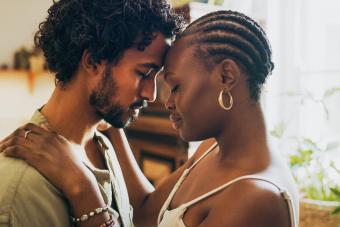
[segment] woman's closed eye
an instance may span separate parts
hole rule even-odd
[[[171,93],[174,93],[178,90],[179,86],[180,85],[177,85],[171,88]]]

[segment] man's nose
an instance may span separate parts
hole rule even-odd
[[[147,101],[150,102],[154,102],[156,99],[157,95],[157,91],[156,78],[152,78],[154,79],[147,80],[143,85],[141,92],[141,97]]]

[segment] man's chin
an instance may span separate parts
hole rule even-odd
[[[127,114],[122,115],[113,117],[104,116],[103,118],[107,123],[111,125],[115,128],[125,128],[127,127],[137,119],[139,115],[139,110],[135,111],[132,111]]]
[[[132,116],[128,118],[126,122],[125,120],[125,123],[123,127],[124,128],[125,128],[131,125],[137,118],[137,116]]]
[[[125,128],[129,126],[134,120],[135,122],[135,118],[133,117],[129,117],[128,119],[124,120],[113,120],[113,121],[103,119],[107,122],[107,123],[111,125],[115,128]]]

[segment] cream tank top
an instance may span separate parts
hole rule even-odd
[[[185,170],[174,187],[161,209],[158,218],[158,227],[186,227],[182,219],[184,215],[188,208],[194,204],[199,202],[204,199],[221,191],[233,184],[240,181],[248,179],[258,180],[266,182],[275,186],[280,192],[283,197],[286,201],[288,206],[289,212],[290,217],[291,227],[298,227],[298,208],[293,205],[298,203],[292,203],[292,198],[288,191],[278,185],[271,180],[258,175],[248,175],[242,176],[232,180],[221,186],[207,193],[206,193],[191,201],[183,204],[176,208],[171,210],[168,210],[170,204],[174,196],[180,185],[181,185],[185,178],[196,165],[202,159],[211,151],[218,145],[216,143],[210,147],[192,166]]]

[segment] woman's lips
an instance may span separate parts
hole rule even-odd
[[[172,127],[177,130],[178,129],[180,128],[181,120],[181,118],[175,115],[172,115],[171,113],[170,118],[170,119],[172,123]]]

